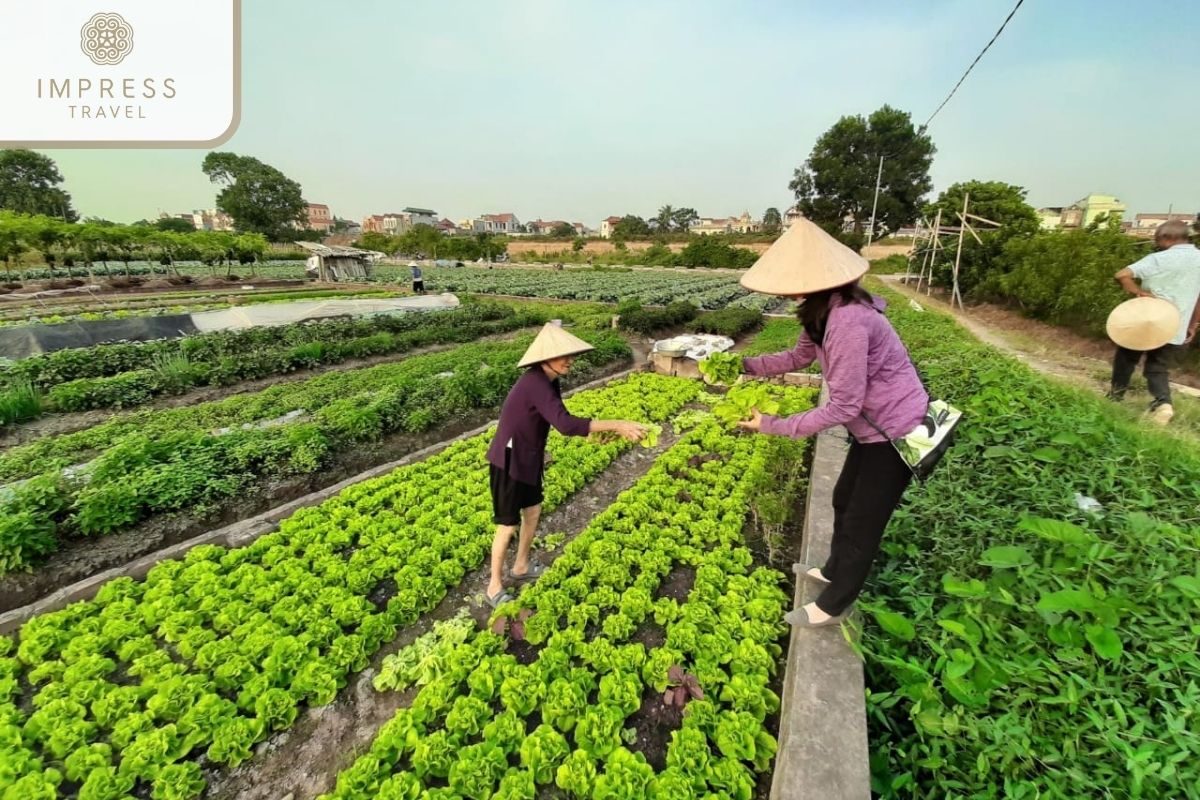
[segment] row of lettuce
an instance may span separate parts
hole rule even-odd
[[[1089,393],[1048,380],[970,338],[946,316],[917,312],[889,291],[890,315],[934,394],[952,401],[967,413],[959,441],[928,483],[912,491],[890,526],[880,567],[870,581],[865,608],[872,612],[862,644],[866,658],[874,791],[883,798],[1195,797],[1200,781],[1200,743],[1195,724],[1200,668],[1196,645],[1200,621],[1200,520],[1200,458],[1192,445],[1138,425],[1128,413]]]
[[[717,409],[676,420],[676,429],[695,424],[646,474],[571,541],[544,576],[495,614],[491,630],[473,636],[460,630],[416,656],[387,661],[375,685],[383,690],[417,689],[411,703],[382,728],[369,750],[341,773],[326,800],[423,797],[450,800],[534,800],[550,786],[577,800],[750,798],[768,782],[777,745],[769,727],[781,704],[772,687],[782,657],[783,615],[790,600],[780,571],[756,565],[742,535],[747,515],[762,486],[771,481],[773,445],[766,437],[735,436]],[[812,390],[771,389],[783,412],[804,410],[815,400]],[[663,590],[686,572],[695,575],[684,597]],[[516,642],[522,642],[524,658],[514,656]]]
[[[342,454],[393,433],[424,431],[478,409],[497,407],[519,375],[516,364],[532,337],[527,334],[508,342],[476,343],[358,370],[326,373],[308,380],[274,385],[264,390],[186,407],[121,414],[85,430],[35,440],[0,454],[0,573],[29,567],[67,537],[101,535],[123,530],[152,515],[186,509],[195,512],[211,509],[269,476],[274,479],[315,474]],[[596,349],[580,358],[577,370],[581,379],[600,367],[630,358],[629,345],[612,332],[584,333]]]
[[[181,800],[198,796],[205,787],[199,758],[215,766],[238,764],[250,757],[256,743],[292,725],[302,707],[328,704],[380,646],[437,604],[490,551],[491,515],[486,494],[476,491],[486,480],[487,433],[454,444],[433,457],[349,488],[318,507],[298,511],[275,531],[238,550],[205,545],[191,550],[183,559],[161,562],[141,581],[124,578],[106,584],[95,599],[29,620],[15,637],[0,639],[0,797],[38,798],[78,796],[83,800],[114,800],[132,795]],[[573,397],[567,403],[578,415],[612,414],[662,424],[698,395],[698,384],[652,375],[639,376]],[[604,471],[630,444],[622,440],[593,442],[554,436],[546,479],[546,508],[551,509]]]

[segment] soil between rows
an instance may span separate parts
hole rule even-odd
[[[351,680],[330,705],[305,710],[289,730],[276,734],[259,745],[254,758],[232,771],[204,764],[209,787],[205,796],[211,800],[275,800],[291,795],[297,800],[303,800],[331,790],[338,772],[348,767],[368,747],[382,725],[391,719],[397,709],[408,706],[417,692],[413,688],[405,692],[376,692],[371,684],[385,657],[412,643],[417,637],[429,631],[434,622],[451,618],[465,607],[482,629],[492,610],[482,601],[489,570],[484,566],[472,572],[433,609],[373,656],[370,666]],[[667,425],[655,449],[636,447],[618,457],[605,471],[540,521],[540,534],[566,533],[568,542],[580,533],[594,518],[648,471],[657,457],[678,439]],[[561,551],[561,546],[553,551],[535,550],[535,555],[548,566]],[[527,644],[521,652],[526,658],[536,655]],[[371,599],[386,603],[386,595]],[[521,647],[509,647],[516,656]]]
[[[452,438],[495,419],[498,407],[473,410],[445,425],[419,434],[397,433],[372,444],[363,444],[338,452],[331,463],[317,473],[280,480],[267,477],[217,508],[155,517],[126,531],[90,539],[71,539],[32,572],[6,575],[0,583],[0,613],[26,605],[77,581],[214,529],[252,516],[344,480],[370,468],[396,460],[410,453]],[[577,385],[627,369],[629,361],[618,361],[572,380]]]

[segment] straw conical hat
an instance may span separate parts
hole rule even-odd
[[[1124,302],[1113,309],[1107,320],[1106,329],[1111,340],[1120,346],[1132,350],[1143,351],[1155,349],[1169,343],[1178,333],[1181,320],[1178,308],[1170,301],[1155,297],[1137,297]]]
[[[547,322],[540,331],[518,364],[518,367],[525,367],[559,357],[580,354],[594,349],[592,345],[578,338],[566,331],[557,322]]]
[[[785,295],[807,294],[844,285],[858,279],[868,271],[869,265],[867,261],[831,236],[810,220],[800,217],[784,232],[741,278],[741,285],[752,291],[766,294]]]

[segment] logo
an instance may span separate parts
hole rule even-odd
[[[117,65],[133,50],[133,29],[123,17],[116,13],[97,13],[81,28],[81,49],[96,65]]]
[[[118,147],[122,148],[215,147],[230,138],[239,125],[241,105],[241,0],[63,0],[26,2],[0,2],[0,148]]]

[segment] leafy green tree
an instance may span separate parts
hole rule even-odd
[[[782,218],[779,209],[771,206],[764,212],[763,219],[763,231],[769,233],[778,233],[782,227]]]
[[[574,237],[576,234],[575,228],[567,222],[561,222],[554,227],[551,232],[551,236],[564,239]]]
[[[683,208],[675,209],[672,214],[672,222],[677,230],[684,233],[688,232],[692,224],[698,220],[699,216],[697,212],[694,208],[685,207]]]
[[[983,223],[972,223],[983,244],[979,244],[969,233],[964,236],[959,282],[963,293],[993,293],[997,287],[993,280],[1005,269],[1000,257],[1006,243],[1014,238],[1029,237],[1038,232],[1040,225],[1035,209],[1025,201],[1026,190],[1022,187],[998,181],[971,180],[952,184],[924,209],[924,217],[932,221],[940,209],[943,227],[956,227],[959,223],[958,215],[962,212],[965,195],[969,192],[970,198],[968,212],[1000,224],[998,229]],[[953,269],[953,252],[948,241],[943,241],[948,250],[940,258],[934,273],[940,283],[950,286]]]
[[[670,204],[661,206],[653,220],[655,230],[660,233],[665,233],[670,231],[674,223],[674,219],[675,209]]]
[[[29,150],[15,149],[11,150],[0,150],[0,208],[23,214],[42,214],[70,222],[78,221],[78,215],[72,207],[71,197],[61,186],[63,178],[54,161],[45,155]]]
[[[650,229],[648,223],[643,219],[634,215],[624,215],[613,227],[612,238],[624,241],[632,239],[645,238],[650,235]]]
[[[586,244],[586,240],[582,237],[576,237],[572,244],[572,251],[576,253],[581,252],[585,248]]]
[[[833,233],[840,232],[845,217],[852,216],[855,234],[862,234],[870,218],[880,157],[884,158],[876,218],[876,232],[894,230],[915,220],[922,198],[933,188],[929,173],[935,148],[930,137],[914,128],[910,114],[885,105],[864,119],[861,115],[843,117],[819,137],[807,161],[795,171],[788,188],[794,192],[800,212]]]
[[[677,264],[688,267],[737,268],[749,268],[759,257],[753,252],[744,248],[734,247],[717,236],[696,236],[676,257]]]
[[[158,219],[152,227],[160,231],[169,231],[179,233],[185,233],[194,232],[196,229],[193,221],[177,217],[167,217]]]
[[[306,204],[302,196],[300,184],[288,178],[279,170],[252,157],[226,152],[211,152],[204,158],[202,169],[212,182],[226,185],[217,196],[216,207],[233,217],[238,232],[260,233],[272,241],[282,241],[296,238],[294,226],[305,221]]]

